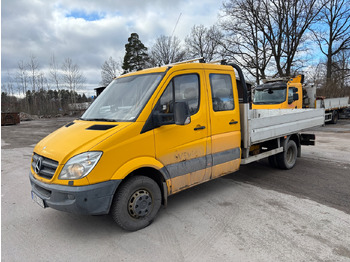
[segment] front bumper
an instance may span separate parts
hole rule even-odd
[[[100,215],[109,213],[110,208],[113,198],[115,192],[122,180],[112,180],[91,185],[83,186],[71,186],[48,184],[41,182],[34,178],[31,172],[29,176],[33,192],[41,198],[44,202],[45,207],[50,207],[58,210],[77,214]]]

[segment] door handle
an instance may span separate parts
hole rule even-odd
[[[199,130],[205,129],[205,126],[199,126],[199,125],[193,129],[196,130],[194,131]]]
[[[230,125],[237,124],[239,122],[237,121],[230,121],[229,123]]]

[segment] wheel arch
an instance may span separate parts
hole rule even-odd
[[[129,178],[136,176],[144,176],[148,177],[156,182],[159,187],[161,191],[162,197],[162,203],[165,207],[167,204],[167,197],[169,194],[170,180],[164,167],[159,161],[153,158],[149,157],[142,157],[140,158],[134,159],[126,163],[120,168],[116,171],[112,178],[113,179],[120,179],[122,180],[121,184],[125,183]],[[116,191],[118,191],[118,187]]]

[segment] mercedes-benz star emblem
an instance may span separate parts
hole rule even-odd
[[[38,159],[35,166],[35,171],[38,175],[42,167],[42,158],[38,158]]]

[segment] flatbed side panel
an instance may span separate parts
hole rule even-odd
[[[317,126],[323,125],[325,116],[324,109],[296,109],[290,110],[251,110],[249,117],[248,124],[250,136],[250,143],[254,144],[270,140],[276,138],[295,133],[297,133],[303,130]],[[259,112],[261,111],[272,111],[270,112]]]
[[[322,100],[316,100],[316,108],[323,108],[326,110],[332,110],[350,107],[349,101],[349,97],[342,97],[340,98],[329,98]]]

